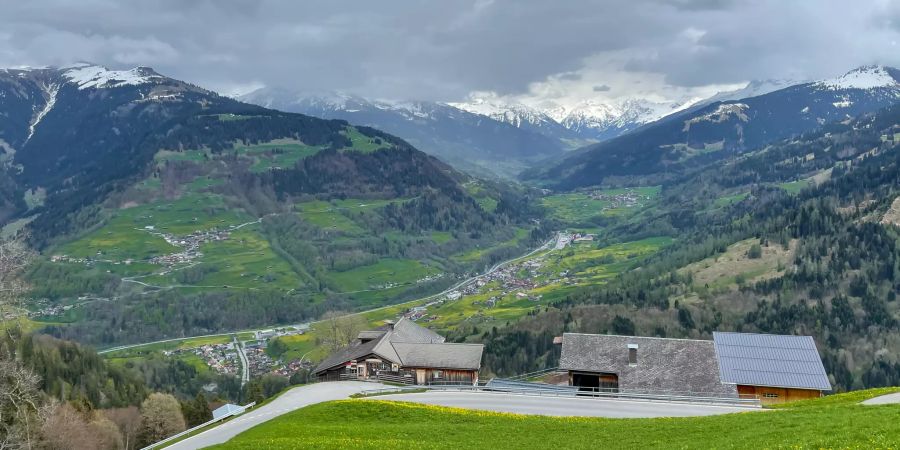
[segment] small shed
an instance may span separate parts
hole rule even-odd
[[[232,404],[226,404],[212,411],[213,419],[219,419],[230,415],[239,414],[244,411],[244,407],[238,405]]]

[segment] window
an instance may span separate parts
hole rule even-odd
[[[768,398],[778,398],[779,396],[778,394],[774,393],[765,393],[764,392],[763,397]]]
[[[633,347],[629,346],[628,353],[628,361],[629,365],[636,365],[637,363],[637,346]]]
[[[437,379],[441,378],[442,374],[442,371],[438,370],[434,370],[432,373],[432,375],[433,379]]]

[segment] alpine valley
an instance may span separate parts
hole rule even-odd
[[[268,88],[234,99],[141,67],[122,71],[80,63],[68,67],[0,70],[0,146],[3,150],[0,190],[2,231],[36,252],[20,277],[29,289],[24,307],[4,315],[4,324],[21,324],[20,358],[58,381],[41,388],[50,395],[103,408],[136,404],[148,391],[168,391],[185,402],[206,396],[243,403],[275,396],[288,385],[309,382],[309,370],[332,351],[388,321],[412,320],[455,343],[484,344],[481,378],[514,376],[559,366],[560,348],[553,339],[567,332],[705,339],[718,330],[805,335],[813,337],[835,391],[900,385],[900,71],[886,66],[863,66],[834,78],[801,83],[766,81],[688,104],[590,103],[560,113],[486,99],[457,103],[376,101],[348,95],[315,96]],[[304,410],[303,415],[343,407],[340,402]]]

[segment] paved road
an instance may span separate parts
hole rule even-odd
[[[249,382],[249,362],[247,357],[242,343],[237,340],[236,335],[233,339],[233,344],[241,362],[241,384],[242,386]]]
[[[891,394],[888,394],[866,400],[861,403],[867,405],[872,405],[895,404],[900,403],[900,393],[895,393]]]
[[[358,382],[328,382],[299,387],[286,392],[271,402],[258,408],[249,411],[221,425],[174,444],[165,448],[176,450],[190,450],[202,448],[226,442],[234,436],[259,424],[291,411],[310,405],[327,401],[344,399],[355,393],[365,390],[387,387],[378,383]]]
[[[433,392],[372,396],[371,400],[395,400],[443,406],[502,412],[556,416],[574,416],[622,418],[682,417],[693,416],[703,416],[752,411],[760,411],[760,408],[729,406],[720,406],[673,403],[603,399],[567,398],[531,396],[482,392]]]

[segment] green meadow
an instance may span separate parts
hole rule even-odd
[[[401,448],[434,449],[546,449],[552,442],[554,447],[576,449],[656,449],[717,448],[744,449],[895,448],[900,440],[900,405],[863,406],[858,403],[862,399],[900,390],[896,387],[841,394],[789,405],[770,411],[755,411],[703,417],[622,419],[535,416],[500,413],[379,400],[354,399],[316,404],[277,417],[240,434],[214,449],[280,449],[347,448],[370,449]]]
[[[547,196],[542,199],[542,205],[547,208],[551,216],[567,224],[574,225],[583,224],[599,216],[614,217],[649,206],[659,194],[661,186],[643,187],[595,190],[595,193],[610,196],[632,193],[639,197],[638,202],[640,206],[627,207],[623,205],[617,205],[613,200],[591,198],[591,194],[584,192],[558,194]]]

